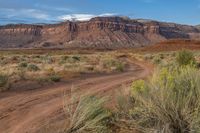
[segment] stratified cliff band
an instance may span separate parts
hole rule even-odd
[[[146,20],[138,19],[134,20],[121,17],[98,17],[92,19],[88,21],[80,22],[71,22],[69,21],[57,24],[45,25],[32,25],[24,24],[12,25],[0,26],[0,48],[34,48],[49,47],[58,48],[107,48],[111,49],[118,48],[125,48],[140,47],[153,44],[162,41],[170,39],[187,39],[200,40],[200,28],[193,26],[183,25],[172,23],[168,23]]]

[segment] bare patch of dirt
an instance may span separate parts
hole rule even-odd
[[[16,91],[7,92],[0,94],[0,131],[3,131],[3,133],[35,133],[42,132],[42,133],[46,132],[50,133],[50,131],[54,133],[54,128],[55,126],[55,131],[59,128],[63,127],[64,122],[63,101],[63,91],[70,91],[72,84],[75,88],[79,88],[81,93],[85,93],[89,92],[96,93],[101,93],[104,95],[113,95],[113,92],[123,84],[128,84],[134,80],[144,78],[151,74],[151,67],[141,62],[134,60],[131,64],[129,68],[125,72],[121,73],[93,75],[88,76],[86,75],[78,79],[72,80],[68,82],[64,82],[57,84],[32,90]],[[48,131],[49,125],[51,130]]]

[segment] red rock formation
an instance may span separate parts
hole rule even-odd
[[[58,24],[46,25],[9,25],[0,27],[0,48],[8,48],[31,47],[62,47],[85,48],[122,48],[139,47],[144,46],[168,39],[198,39],[200,36],[200,30],[196,27],[176,24],[170,23],[165,23],[153,21],[141,20],[135,20],[127,19],[119,17],[99,17],[83,22],[71,22],[69,21]]]

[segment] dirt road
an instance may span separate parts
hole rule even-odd
[[[51,86],[44,87],[39,89],[22,91],[8,92],[0,94],[0,133],[32,133],[45,132],[51,124],[58,127],[64,116],[63,109],[63,94],[64,90],[67,91],[71,90],[72,84],[76,88],[80,88],[80,92],[105,92],[105,94],[112,94],[107,92],[114,91],[118,86],[118,88],[123,84],[129,83],[134,80],[146,77],[151,73],[147,66],[143,65],[137,62],[134,64],[132,64],[130,68],[126,71],[122,73],[108,74],[90,75],[86,75],[78,79],[73,80],[68,82],[64,82]],[[52,132],[54,127],[50,127]]]

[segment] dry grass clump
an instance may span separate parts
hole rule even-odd
[[[9,89],[9,76],[5,74],[0,74],[0,92],[3,91],[5,91]]]
[[[66,101],[65,105],[65,109],[68,115],[70,124],[66,127],[65,133],[94,132],[99,132],[106,133],[113,132],[115,127],[115,132],[119,130],[119,132],[133,132],[152,133],[156,132],[161,133],[185,133],[200,132],[200,72],[197,68],[190,66],[186,66],[182,67],[179,67],[172,70],[165,68],[157,71],[152,77],[152,78],[146,81],[142,80],[134,81],[130,89],[131,90],[121,91],[117,97],[117,102],[116,111],[111,112],[106,109],[104,105],[108,101],[103,97],[100,98],[95,96],[85,96],[77,98],[71,97],[71,99]]]
[[[200,72],[195,68],[187,66],[188,67],[182,67],[176,70],[171,71],[164,69],[154,74],[152,78],[147,81],[137,81],[133,83],[129,97],[127,103],[130,105],[128,106],[123,105],[124,108],[120,108],[119,112],[116,114],[122,114],[125,109],[125,115],[119,115],[119,122],[123,121],[125,126],[129,127],[140,132],[145,132],[174,133],[183,133],[200,132]],[[128,95],[125,96],[120,99],[127,99]],[[118,102],[121,106],[120,102]]]
[[[198,67],[200,66],[200,52],[198,51],[183,50],[185,49],[175,52],[169,52],[151,53],[147,53],[139,54],[135,54],[136,57],[141,57],[138,59],[142,59],[148,61],[149,61],[154,64],[161,68],[164,67],[173,66],[171,67],[177,66],[192,65]]]
[[[125,68],[125,64],[119,60],[117,59],[109,58],[107,58],[103,60],[102,63],[102,67],[108,71],[114,71],[123,72]]]
[[[109,120],[111,116],[111,112],[107,109],[105,108],[105,104],[108,100],[108,99],[104,97],[92,96],[88,95],[82,96],[78,96],[74,95],[74,92],[72,92],[73,94],[69,100],[66,96],[64,107],[66,113],[68,118],[69,123],[64,131],[64,133],[105,133],[109,132]]]

